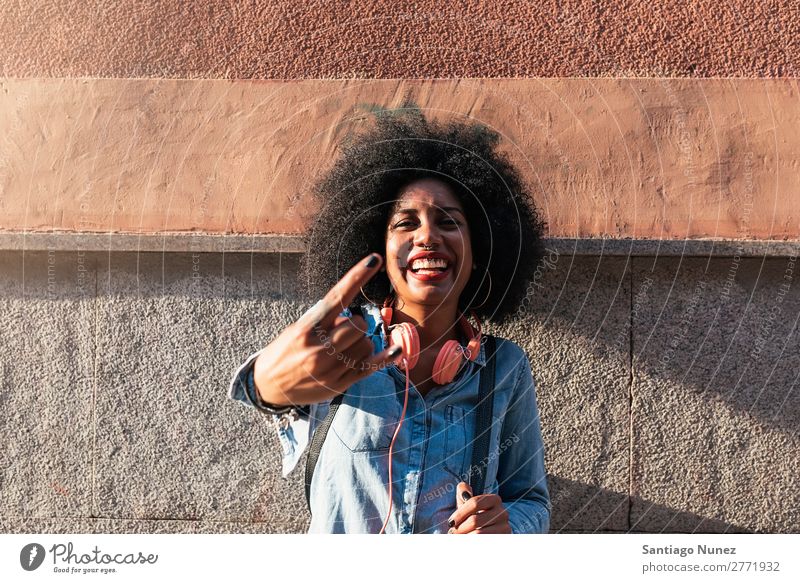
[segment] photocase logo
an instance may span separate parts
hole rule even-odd
[[[27,571],[33,571],[40,567],[44,560],[45,556],[45,550],[43,546],[37,543],[30,543],[23,547],[20,553],[20,563],[23,569]]]

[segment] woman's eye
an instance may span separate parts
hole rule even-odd
[[[393,227],[398,228],[402,228],[412,226],[414,225],[413,221],[405,220],[398,223]],[[460,226],[461,223],[454,219],[445,219],[440,223],[450,226]]]

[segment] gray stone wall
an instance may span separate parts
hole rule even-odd
[[[2,384],[0,391],[0,532],[303,532],[309,524],[302,489],[302,463],[287,480],[280,476],[280,449],[268,417],[228,400],[226,392],[233,371],[246,356],[265,344],[312,303],[297,293],[297,254],[8,251],[0,253],[0,332]],[[520,344],[529,354],[536,379],[553,505],[551,532],[800,532],[800,452],[798,388],[800,357],[798,266],[789,258],[730,258],[575,255],[552,253],[512,326],[487,328]]]

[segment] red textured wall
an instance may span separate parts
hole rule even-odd
[[[800,2],[784,0],[767,2],[703,0],[654,2],[643,0],[612,2],[564,1],[523,2],[518,0],[441,2],[345,1],[278,2],[263,0],[246,3],[221,0],[194,2],[159,0],[148,2],[109,2],[102,0],[7,2],[0,15],[0,75],[8,77],[124,77],[255,78],[391,78],[472,77],[675,76],[794,77],[800,70]]]

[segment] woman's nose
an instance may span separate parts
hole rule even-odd
[[[415,231],[414,244],[416,246],[430,246],[440,244],[442,240],[441,234],[438,228],[434,225],[427,225],[423,224]]]

